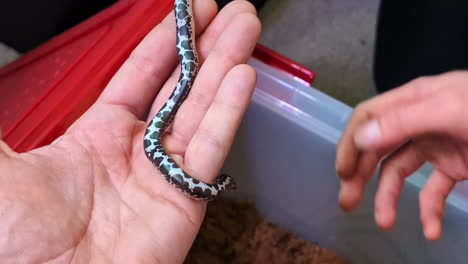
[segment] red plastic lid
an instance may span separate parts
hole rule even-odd
[[[119,2],[19,58],[0,70],[0,126],[3,131],[4,139],[15,151],[23,152],[49,143],[62,134],[97,98],[109,81],[132,51],[151,29],[159,23],[173,9],[173,0],[120,0]],[[311,84],[315,76],[313,72],[298,64],[259,44],[255,50],[253,56],[272,66],[283,70]]]
[[[261,44],[257,44],[252,56],[271,66],[282,70],[296,77],[301,80],[308,85],[312,85],[316,75],[314,72],[284,56]]]

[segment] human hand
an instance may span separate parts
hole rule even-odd
[[[434,167],[434,171],[419,194],[420,206],[420,217],[426,238],[430,240],[438,240],[441,235],[441,221],[445,207],[445,200],[458,181],[468,179],[468,123],[466,119],[468,95],[468,72],[461,71],[416,79],[394,90],[364,102],[356,108],[338,145],[336,167],[341,180],[341,186],[339,199],[340,205],[346,211],[352,211],[359,205],[365,186],[372,176],[379,162],[383,159],[375,202],[375,218],[378,225],[385,230],[392,228],[396,220],[396,207],[405,179],[413,173],[426,162],[430,162]]]
[[[182,263],[194,240],[204,217],[206,202],[193,200],[169,185],[146,157],[143,148],[143,138],[148,120],[142,120],[150,107],[150,119],[163,104],[176,85],[179,71],[175,45],[175,25],[172,11],[142,42],[122,66],[94,105],[68,129],[66,133],[52,144],[26,153],[16,153],[0,140],[0,258],[2,263]],[[255,71],[245,64],[256,44],[261,28],[253,6],[246,1],[233,1],[216,15],[216,4],[213,0],[194,1],[198,53],[203,64],[190,94],[181,107],[174,120],[171,133],[164,137],[164,144],[169,153],[194,177],[209,183],[216,178],[233,141],[235,133],[248,106],[256,81]]]

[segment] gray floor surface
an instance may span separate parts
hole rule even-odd
[[[260,42],[265,45],[302,64],[316,72],[317,76],[314,87],[339,100],[352,106],[374,95],[375,91],[372,79],[372,63],[375,25],[379,1],[375,0],[268,0],[259,13],[263,26],[263,32]],[[0,43],[0,67],[17,57],[19,53]]]
[[[314,87],[352,106],[374,95],[375,90],[372,78],[372,69],[375,29],[379,0],[268,0],[259,13],[263,26],[263,32],[260,42],[265,45],[281,53],[316,72],[317,76]]]
[[[20,55],[18,52],[4,44],[5,43],[0,42],[0,67],[1,67],[16,59]]]

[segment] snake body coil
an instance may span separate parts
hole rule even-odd
[[[176,21],[176,27],[177,37],[176,45],[181,66],[181,71],[178,83],[169,98],[156,115],[149,123],[144,138],[144,148],[146,156],[154,165],[168,182],[179,190],[192,198],[199,200],[211,200],[215,198],[225,190],[235,188],[235,184],[232,178],[226,174],[222,175],[212,184],[203,182],[196,179],[191,176],[180,167],[167,153],[162,144],[162,136],[169,126],[180,106],[187,96],[193,84],[199,68],[199,62],[195,46],[195,25],[192,10],[192,0],[175,0],[174,10]]]

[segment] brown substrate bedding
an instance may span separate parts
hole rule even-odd
[[[255,207],[250,204],[226,200],[220,200],[209,203],[205,220],[188,256],[185,263],[192,264],[229,263],[235,264],[256,263],[281,264],[285,263],[302,264],[351,264],[334,252],[303,240],[293,234],[274,225],[263,219]]]

